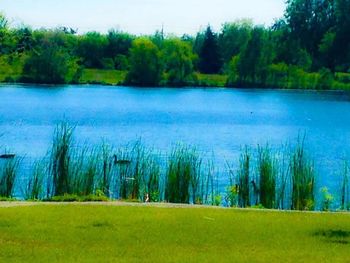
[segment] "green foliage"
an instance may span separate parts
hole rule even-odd
[[[160,55],[160,52],[157,46],[148,39],[144,38],[139,38],[141,39],[134,40],[132,46],[130,50],[130,69],[127,76],[127,83],[134,85],[147,86],[158,85],[160,81],[162,73],[162,67]]]
[[[27,54],[18,55],[14,54],[9,54],[11,55],[4,55],[0,56],[0,81],[3,82],[16,82],[21,78],[22,74],[23,67],[27,58]]]
[[[321,195],[321,210],[324,211],[329,211],[331,207],[333,200],[334,202],[334,197],[330,194],[327,187],[324,187],[320,189]]]
[[[238,54],[237,56],[232,57],[231,61],[229,62],[228,71],[228,76],[227,85],[229,86],[233,86],[237,84],[239,80],[240,76],[239,77],[238,67],[240,58]]]
[[[227,193],[227,197],[228,205],[231,207],[237,207],[238,205],[238,197],[239,189],[238,185],[234,185],[229,187],[228,186]]]
[[[250,40],[249,40],[245,49],[240,55],[239,59],[237,63],[237,69],[239,77],[239,82],[243,85],[262,85],[265,83],[266,77],[267,66],[270,65],[273,60],[274,55],[272,51],[271,42],[268,36],[267,32],[265,32],[263,28],[259,27],[255,27],[252,31]]]
[[[79,38],[78,46],[76,51],[78,56],[82,58],[82,61],[85,67],[90,68],[98,68],[103,69],[106,65],[102,62],[105,57],[105,51],[107,47],[108,43],[107,37],[96,32],[89,32]],[[111,69],[108,66],[107,69]]]
[[[203,41],[201,47],[199,51],[199,68],[200,72],[207,74],[215,74],[219,73],[220,70],[222,65],[220,52],[219,48],[218,39],[217,35],[213,32],[210,26],[208,26],[205,32]]]
[[[119,85],[124,83],[127,73],[126,71],[112,70],[90,69],[84,69],[82,72],[81,79],[80,77],[79,83],[86,84],[96,84],[115,85]]]
[[[221,32],[218,39],[221,53],[224,63],[230,63],[231,59],[236,56],[243,52],[251,36],[251,32],[253,28],[253,23],[251,20],[243,19],[244,20],[239,20],[233,23],[225,23],[222,28]]]
[[[196,57],[192,52],[191,46],[187,43],[175,38],[164,41],[162,52],[162,56],[164,63],[166,72],[168,76],[168,81],[166,82],[170,85],[181,86],[186,84],[193,77],[192,74],[194,69],[193,62],[196,58]]]
[[[0,196],[0,202],[14,202],[19,201],[15,198],[9,197],[4,197]]]
[[[32,82],[53,84],[68,83],[87,83],[113,85],[122,84],[144,86],[172,85],[181,86],[229,86],[240,87],[244,86],[304,89],[350,89],[350,83],[340,74],[347,74],[350,68],[350,22],[349,18],[350,4],[348,0],[288,0],[284,17],[277,20],[272,27],[254,26],[251,20],[240,20],[233,23],[225,23],[219,33],[215,34],[209,26],[195,37],[186,35],[180,38],[166,36],[162,30],[148,37],[138,37],[115,30],[110,30],[106,35],[96,32],[90,32],[78,36],[74,30],[64,27],[52,30],[41,29],[33,30],[24,26],[13,29],[4,14],[0,14],[0,82]],[[114,77],[111,72],[115,69],[119,70]],[[128,70],[126,81],[124,74]],[[193,73],[198,71],[207,74]],[[223,72],[227,75],[216,75]]]
[[[129,70],[130,66],[129,61],[127,56],[123,55],[120,55],[120,54],[116,56],[114,60],[115,64],[115,68],[118,70]]]
[[[66,195],[59,196],[55,196],[51,198],[47,199],[46,199],[43,201],[50,202],[107,202],[108,200],[109,199],[105,196],[94,195],[80,196],[79,196],[75,194],[64,194]]]
[[[318,81],[318,87],[319,89],[323,89],[328,90],[332,88],[332,85],[334,80],[334,76],[332,72],[328,69],[324,68],[322,69],[321,69],[319,73],[320,77]]]
[[[288,89],[318,89],[320,83],[320,73],[310,73],[306,72],[302,69],[296,66],[289,66],[283,63],[273,64],[268,67],[266,81],[265,86],[270,87],[274,87]]]
[[[106,48],[105,55],[110,58],[114,58],[118,56],[124,56],[128,55],[130,47],[131,47],[134,37],[126,33],[120,32],[115,30],[111,30],[108,32],[107,39],[108,43]]]
[[[193,77],[193,82],[188,83],[194,86],[213,87],[225,87],[227,82],[227,75],[211,74],[209,74],[195,73]]]
[[[31,82],[49,84],[57,84],[66,83],[72,81],[75,76],[76,72],[78,71],[78,67],[75,60],[71,58],[66,50],[49,41],[42,46],[39,50],[33,51],[26,61],[23,70],[23,75],[22,80],[26,82]]]

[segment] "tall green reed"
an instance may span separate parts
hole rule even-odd
[[[50,184],[52,188],[51,191],[53,196],[63,195],[69,192],[69,169],[71,160],[72,142],[72,137],[74,128],[64,121],[55,128],[53,142],[50,154],[50,171],[52,183]]]
[[[47,172],[45,161],[38,161],[34,163],[33,170],[31,176],[29,177],[25,187],[24,194],[24,198],[27,200],[39,200],[43,198],[44,182],[45,177]]]
[[[111,191],[113,177],[114,165],[114,157],[112,153],[114,149],[105,143],[103,143],[101,148],[101,152],[102,172],[101,177],[99,185],[99,188],[104,194],[106,196],[112,197],[113,195]]]
[[[277,167],[277,160],[268,145],[264,148],[258,146],[258,157],[257,159],[258,163],[257,167],[258,171],[259,189],[259,200],[261,205],[266,208],[275,208],[276,204],[276,189]]]
[[[349,210],[350,208],[350,201],[349,182],[349,168],[347,160],[344,164],[344,169],[342,177],[341,190],[341,209],[344,210]]]
[[[315,173],[314,164],[309,158],[305,151],[304,138],[302,141],[298,140],[298,143],[294,152],[291,158],[290,168],[291,170],[292,200],[291,206],[292,210],[313,210],[315,206],[315,183],[316,177]]]
[[[13,196],[13,194],[16,178],[18,174],[18,170],[20,165],[21,159],[16,157],[12,158],[1,160],[3,163],[1,164],[0,177],[0,197],[9,197],[9,198]]]
[[[70,194],[74,194],[86,196],[89,195],[94,194],[98,178],[98,168],[99,154],[97,149],[93,147],[91,148],[86,146],[71,152],[71,160],[69,164],[68,171],[68,187],[66,193]]]
[[[192,202],[195,202],[198,197],[199,199],[198,188],[202,177],[201,171],[202,159],[194,148],[178,145],[173,149],[168,161],[166,176],[166,181],[165,198],[168,202],[179,203],[189,203],[192,197]]]
[[[246,146],[244,150],[241,154],[239,162],[239,168],[237,174],[238,201],[238,205],[241,207],[245,207],[250,206],[250,190],[251,168],[251,154],[250,149]]]

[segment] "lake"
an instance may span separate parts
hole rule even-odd
[[[219,171],[223,171],[226,161],[237,164],[241,147],[245,145],[254,147],[268,143],[273,147],[277,147],[286,142],[296,143],[298,136],[306,135],[306,144],[308,151],[315,160],[317,171],[320,176],[319,185],[326,185],[332,188],[338,187],[340,175],[344,159],[350,157],[350,94],[343,92],[324,92],[285,90],[237,89],[215,88],[140,88],[112,87],[95,85],[50,87],[31,85],[0,85],[0,144],[2,152],[12,152],[29,160],[45,156],[50,146],[54,129],[57,124],[64,120],[76,126],[75,135],[76,141],[82,144],[99,144],[104,140],[116,146],[121,146],[140,139],[147,145],[160,150],[164,153],[177,143],[193,144],[206,156],[214,155]],[[221,181],[226,181],[228,175],[222,175]]]

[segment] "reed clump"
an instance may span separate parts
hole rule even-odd
[[[72,159],[72,138],[74,127],[65,122],[58,125],[55,130],[54,135],[53,142],[50,154],[50,170],[51,178],[52,182],[50,183],[52,194],[53,196],[57,196],[62,195],[69,193],[69,189],[70,187],[69,183],[70,167],[70,163]]]
[[[33,166],[33,170],[31,175],[28,179],[24,192],[24,198],[27,200],[39,200],[43,198],[43,191],[44,185],[43,185],[45,177],[46,171],[47,173],[46,168],[44,164],[44,161],[36,161]]]
[[[315,174],[314,163],[308,156],[305,151],[304,144],[304,140],[298,141],[298,143],[293,154],[292,154],[290,166],[291,172],[292,199],[292,210],[313,210],[315,206],[315,182],[316,176]]]
[[[350,210],[350,200],[349,181],[349,166],[347,160],[344,164],[344,171],[342,175],[341,190],[341,210]]]
[[[201,197],[199,195],[199,187],[202,182],[202,159],[199,155],[195,148],[193,148],[186,146],[178,145],[173,149],[168,161],[166,175],[166,181],[165,198],[168,202],[177,203],[190,203],[190,201],[194,202]]]
[[[263,207],[268,208],[276,208],[276,189],[277,169],[277,165],[278,161],[272,152],[268,145],[264,148],[258,146],[258,156],[257,160],[258,164],[257,170],[258,168],[259,188],[259,202]]]
[[[251,205],[250,200],[250,196],[251,164],[251,154],[250,149],[246,146],[244,150],[241,154],[239,164],[239,169],[237,175],[238,179],[237,177],[238,185],[237,183],[238,199],[238,203],[239,207],[247,207]],[[254,185],[256,188],[256,185],[254,181]]]
[[[141,141],[119,148],[115,148],[105,143],[92,147],[88,145],[83,146],[75,145],[73,139],[74,127],[66,123],[62,123],[55,128],[53,143],[48,158],[34,163],[33,171],[25,184],[22,198],[29,200],[73,201],[104,201],[110,199],[116,199],[146,202],[162,202],[202,204],[236,206],[240,207],[273,208],[299,210],[310,210],[315,209],[315,197],[316,175],[314,163],[306,152],[304,140],[298,142],[295,147],[283,147],[276,150],[269,146],[253,148],[246,146],[242,149],[238,162],[228,166],[230,175],[230,183],[226,188],[226,196],[222,192],[222,184],[219,188],[218,174],[214,165],[214,158],[205,158],[196,148],[185,145],[176,145],[166,158],[162,158],[162,154],[150,148],[145,147]],[[0,197],[11,198],[15,191],[16,180],[19,169],[20,159],[13,158],[0,161]],[[343,175],[341,191],[341,210],[349,209],[349,189],[348,166],[346,163]],[[333,205],[333,197],[326,188],[322,188],[323,200],[318,206],[325,210],[331,209]]]
[[[5,160],[1,160],[0,175],[0,197],[8,198],[12,198],[15,184],[21,159],[16,157],[12,158],[6,159]]]

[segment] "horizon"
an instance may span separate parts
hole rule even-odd
[[[283,16],[285,5],[285,0],[267,0],[263,2],[259,0],[248,0],[244,3],[238,0],[219,0],[214,3],[210,1],[193,0],[189,3],[184,0],[175,1],[165,0],[131,0],[127,2],[108,0],[99,1],[89,0],[77,0],[72,3],[68,0],[54,1],[39,0],[35,1],[25,0],[3,0],[0,10],[9,20],[12,26],[29,26],[34,29],[43,28],[55,28],[64,26],[77,29],[79,34],[94,31],[105,33],[112,29],[116,29],[136,35],[147,35],[163,28],[165,33],[179,35],[188,34],[193,35],[209,25],[216,31],[220,30],[223,24],[227,22],[233,22],[242,19],[252,19],[253,24],[269,26],[277,19]]]

